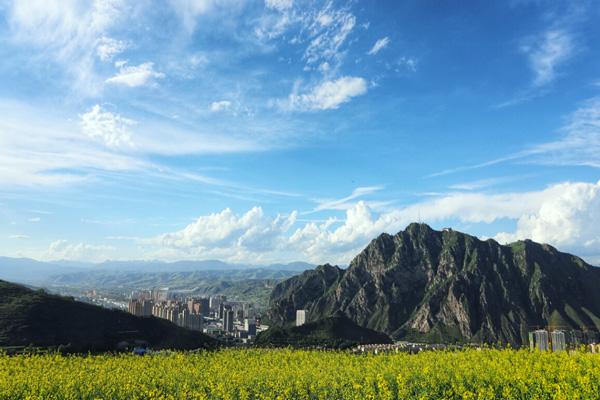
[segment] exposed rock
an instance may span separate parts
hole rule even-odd
[[[383,234],[373,240],[351,263],[346,271],[326,265],[287,280],[278,285],[271,295],[269,315],[273,322],[283,325],[294,322],[296,309],[308,309],[308,320],[317,320],[341,311],[358,325],[386,333],[397,339],[439,341],[506,342],[518,346],[527,340],[527,332],[535,326],[545,326],[581,330],[600,330],[600,269],[589,265],[578,257],[558,251],[553,247],[526,240],[503,246],[493,240],[481,241],[475,237],[452,230],[436,231],[424,224],[412,224],[394,236]]]

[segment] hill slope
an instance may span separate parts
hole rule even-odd
[[[77,352],[115,350],[119,341],[145,341],[153,348],[191,349],[215,345],[214,340],[199,332],[190,331],[176,326],[165,320],[153,318],[140,318],[121,311],[105,309],[60,296],[50,295],[42,291],[34,291],[16,284],[0,281],[0,346],[27,346],[44,347],[67,346],[67,350]]]
[[[475,237],[452,230],[436,231],[424,224],[412,224],[396,235],[382,234],[371,242],[351,263],[347,270],[325,265],[284,281],[275,288],[270,299],[269,318],[278,325],[292,324],[295,309],[308,309],[308,320],[317,320],[341,311],[359,325],[386,333],[396,338],[430,341],[500,341],[518,345],[526,342],[528,330],[536,326],[549,326],[580,330],[600,330],[600,269],[590,266],[578,257],[558,251],[551,246],[523,240],[504,247],[493,240],[481,241]]]
[[[308,346],[316,345],[334,347],[345,347],[357,344],[380,343],[392,343],[391,339],[386,335],[357,325],[343,314],[339,313],[333,316],[315,321],[296,327],[273,327],[266,331],[259,334],[256,341],[257,345],[285,345]]]

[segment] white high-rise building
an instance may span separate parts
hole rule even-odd
[[[535,347],[536,348],[541,351],[548,351],[549,349],[549,338],[548,331],[544,330],[537,330],[533,332]]]
[[[564,332],[556,330],[551,333],[552,350],[555,352],[558,352],[566,350],[566,337]]]
[[[297,310],[296,313],[296,326],[300,326],[306,323],[306,310]]]

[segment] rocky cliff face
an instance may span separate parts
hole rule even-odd
[[[526,341],[528,331],[535,326],[549,326],[581,330],[600,329],[600,269],[590,266],[578,257],[558,251],[550,246],[524,240],[504,247],[493,240],[482,241],[472,236],[451,230],[436,231],[424,224],[412,224],[394,236],[383,234],[373,240],[351,263],[347,270],[326,265],[287,280],[276,287],[271,296],[269,316],[273,322],[281,324],[292,323],[296,309],[308,309],[309,320],[317,320],[341,311],[358,325],[386,333],[397,339],[441,341],[505,342],[518,345]]]

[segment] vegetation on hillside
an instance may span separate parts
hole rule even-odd
[[[391,339],[385,334],[361,327],[356,324],[342,314],[320,320],[311,322],[297,327],[273,327],[259,334],[255,344],[262,345],[307,347],[318,346],[332,348],[347,348],[360,344],[379,343],[392,343]]]
[[[0,347],[15,346],[29,346],[41,348],[60,348],[65,351],[74,352],[101,351],[114,350],[125,343],[131,344],[142,343],[155,348],[192,349],[211,346],[215,341],[204,334],[181,328],[165,320],[154,318],[140,318],[121,311],[104,309],[100,307],[75,301],[71,298],[51,295],[41,290],[35,291],[16,284],[0,281]]]

